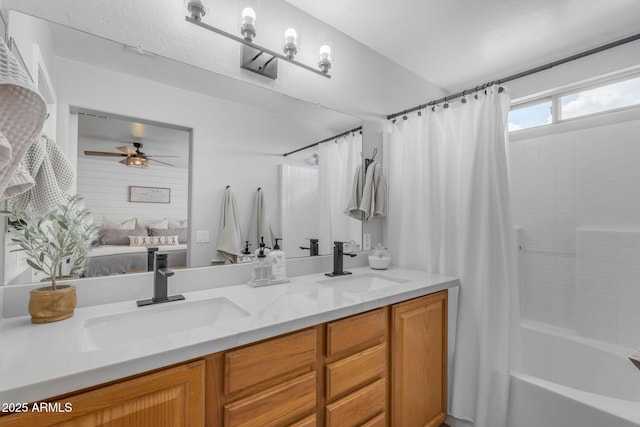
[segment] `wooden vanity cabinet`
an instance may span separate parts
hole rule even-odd
[[[50,405],[39,412],[33,410],[33,404],[29,404],[29,411],[0,417],[0,426],[23,427],[54,426],[74,427],[79,426],[140,427],[189,427],[203,425],[205,412],[204,392],[205,388],[205,363],[201,360],[176,366],[95,389],[50,401]]]
[[[447,291],[443,291],[207,356],[201,359],[140,375],[53,400],[64,408],[64,403],[71,403],[73,412],[43,413],[31,412],[0,416],[0,426],[73,426],[190,427],[283,426],[306,427],[391,426],[395,427],[438,426],[446,419],[447,397]]]

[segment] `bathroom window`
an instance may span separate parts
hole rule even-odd
[[[552,102],[551,98],[544,100],[540,100],[530,103],[513,107],[510,111],[508,119],[508,132],[524,129],[550,124],[552,121],[552,112],[551,114]]]
[[[616,110],[640,107],[640,76],[636,75],[612,82],[611,79],[602,80],[600,84],[595,84],[576,86],[568,91],[558,91],[550,95],[548,93],[543,97],[522,104],[516,104],[512,106],[509,114],[508,127],[509,132],[532,128],[587,116],[600,114]]]
[[[568,119],[636,105],[640,105],[640,77],[626,80],[611,84],[601,86],[565,95],[560,98],[560,120]]]

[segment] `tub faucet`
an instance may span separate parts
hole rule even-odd
[[[358,254],[344,253],[344,242],[334,241],[333,260],[333,272],[324,274],[331,277],[353,274],[351,272],[343,270],[343,256],[347,256],[354,257]]]
[[[174,275],[174,272],[167,267],[167,253],[152,252],[155,254],[154,261],[154,296],[150,299],[136,301],[139,307],[149,305],[175,301],[186,299],[183,295],[176,295],[168,296],[168,278]]]

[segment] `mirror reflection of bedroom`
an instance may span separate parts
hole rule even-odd
[[[72,123],[77,117],[78,133],[77,192],[84,197],[85,207],[92,212],[93,222],[99,225],[98,237],[90,249],[85,277],[143,272],[148,270],[148,247],[157,247],[159,251],[168,253],[169,267],[174,268],[183,268],[187,265],[187,233],[190,136],[190,130],[97,112],[79,110],[72,114]]]

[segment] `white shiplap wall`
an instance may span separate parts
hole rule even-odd
[[[95,222],[102,223],[103,217],[114,219],[126,219],[134,217],[141,219],[153,220],[165,218],[174,219],[186,219],[188,208],[188,169],[153,164],[145,169],[130,168],[121,164],[115,159],[98,159],[78,157],[78,191],[85,199],[85,206],[91,210]],[[129,189],[130,185],[141,186],[171,188],[170,204],[128,202]]]

